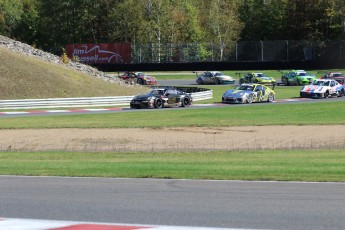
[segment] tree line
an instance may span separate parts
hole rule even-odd
[[[184,42],[188,43],[199,42],[208,42],[217,44],[223,50],[230,48],[236,41],[267,40],[306,40],[321,41],[331,39],[345,39],[345,0],[339,0],[58,0],[0,0],[0,34],[4,35],[54,53],[59,53],[66,44],[85,43],[129,42],[133,44],[154,43],[159,44]]]

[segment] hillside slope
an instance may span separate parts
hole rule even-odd
[[[140,86],[136,86],[121,84],[115,81],[105,81],[69,67],[68,65],[53,63],[13,51],[4,46],[0,46],[0,100],[9,99],[23,99],[46,98],[86,97],[105,96],[135,95],[141,92],[147,91],[147,89]]]

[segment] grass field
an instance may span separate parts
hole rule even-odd
[[[0,174],[47,176],[71,176],[94,177],[115,177],[138,178],[162,178],[195,179],[238,180],[312,181],[334,181],[345,182],[345,165],[344,152],[339,150],[320,151],[316,150],[306,151],[289,150],[285,151],[263,151],[231,152],[221,151],[190,153],[192,152],[152,153],[105,153],[73,152],[22,152],[0,152]]]
[[[0,174],[11,175],[79,176],[156,178],[220,179],[225,180],[271,180],[294,181],[345,181],[345,159],[344,150],[307,150],[290,150],[226,151],[171,152],[137,153],[109,152],[105,153],[99,152],[20,152],[6,151],[0,152]],[[0,119],[0,129],[43,128],[89,128],[150,127],[157,128],[171,126],[232,126],[255,125],[326,125],[339,124],[344,125],[345,101],[299,104],[271,104],[243,106],[235,106],[205,109],[155,110],[132,113],[119,113],[99,115],[81,115],[13,118]]]
[[[170,178],[252,180],[316,181],[345,181],[345,159],[343,150],[318,150],[288,150],[250,151],[242,152],[234,151],[141,153],[99,152],[19,152],[8,150],[0,151],[0,174],[11,175],[80,176],[156,178]],[[329,125],[336,124],[345,125],[345,101],[332,102],[324,100],[325,103],[290,104],[257,104],[241,106],[239,105],[214,108],[171,110],[167,109],[128,113],[81,115],[4,118],[0,118],[0,129],[94,128],[181,127],[200,126],[204,127],[219,126],[294,125]],[[0,98],[5,99],[58,97],[96,96],[115,95],[135,95],[136,90],[115,87],[98,80],[97,81],[56,66],[48,66],[44,63],[28,58],[21,59],[18,55],[4,51],[1,58],[0,70],[1,80],[8,86],[3,89]],[[183,72],[149,72],[158,79],[194,79],[196,74],[191,71]],[[278,99],[298,97],[300,87],[279,87],[275,89]],[[232,86],[206,86],[213,90],[214,98],[200,103],[213,103],[220,102],[223,92]],[[281,75],[281,71],[261,71],[279,80]],[[238,80],[239,74],[247,71],[222,71],[226,74],[233,76]],[[320,77],[323,71],[316,70],[311,72]],[[16,60],[17,69],[13,70],[13,63],[8,60]]]

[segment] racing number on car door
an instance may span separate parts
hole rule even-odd
[[[263,86],[259,85],[258,84],[255,90],[257,93],[257,95],[258,101],[262,101],[263,100],[265,95],[264,94],[264,90]]]
[[[331,94],[335,94],[336,92],[335,82],[333,81],[330,82],[331,93],[330,91]]]
[[[176,97],[169,97],[168,100],[168,104],[172,104],[176,103]]]

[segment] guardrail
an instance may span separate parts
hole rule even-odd
[[[26,109],[49,108],[60,108],[83,107],[88,107],[111,106],[122,106],[129,105],[130,101],[135,96],[118,96],[116,97],[94,97],[72,98],[59,98],[37,99],[33,99],[11,100],[0,100],[0,109],[4,110],[15,109]],[[193,101],[200,101],[214,98],[213,97],[213,90],[204,91],[192,93]]]

